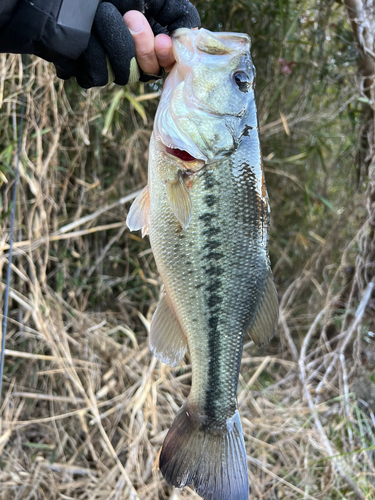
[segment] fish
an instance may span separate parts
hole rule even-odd
[[[269,259],[269,236],[270,210],[263,169],[255,95],[255,70],[250,53],[250,39],[247,34],[211,32],[205,29],[193,30],[180,28],[171,35],[176,62],[165,82],[155,117],[149,152],[148,184],[138,196],[129,210],[127,224],[131,231],[142,230],[143,235],[148,234],[157,267],[163,282],[160,299],[151,321],[149,338],[151,351],[165,363],[175,367],[182,361],[188,345],[192,366],[192,378],[190,394],[178,413],[166,436],[159,455],[159,468],[167,483],[178,488],[193,485],[197,494],[206,500],[248,500],[249,488],[245,445],[237,402],[237,389],[244,339],[247,332],[256,345],[265,345],[275,334],[278,316],[278,300]]]

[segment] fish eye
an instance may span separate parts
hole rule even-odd
[[[234,73],[234,80],[236,84],[241,92],[247,92],[251,85],[250,79],[246,73],[242,71],[241,71]]]

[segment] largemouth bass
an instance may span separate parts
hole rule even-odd
[[[236,396],[244,336],[247,331],[256,344],[265,344],[274,334],[278,312],[278,303],[268,255],[269,207],[263,171],[254,88],[255,71],[250,55],[250,39],[246,34],[212,33],[204,29],[197,30],[179,29],[173,35],[173,49],[177,62],[166,80],[156,116],[150,145],[148,185],[138,197],[130,209],[127,222],[130,229],[148,232],[156,263],[164,284],[164,290],[150,325],[150,344],[152,352],[163,361],[173,366],[181,361],[188,343],[192,362],[192,383],[189,397],[178,413],[164,441],[159,458],[159,467],[167,483],[180,488],[193,483],[198,494],[207,500],[247,500],[249,492],[245,447]]]

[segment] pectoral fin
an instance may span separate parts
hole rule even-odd
[[[277,329],[278,311],[278,299],[276,289],[273,280],[272,273],[270,272],[267,278],[263,297],[257,315],[253,324],[248,331],[248,333],[252,340],[258,345],[264,345],[269,342],[274,335]]]
[[[183,229],[186,229],[188,226],[191,218],[192,212],[192,204],[189,192],[183,178],[182,173],[178,173],[176,180],[168,180],[166,184],[167,194],[171,209],[173,213],[178,220],[181,224]]]
[[[180,363],[184,356],[187,344],[187,339],[183,332],[180,324],[171,305],[169,304],[167,296],[164,291],[151,321],[149,339],[151,352],[163,362],[171,366],[175,366]]]
[[[146,186],[136,198],[130,208],[127,218],[126,223],[130,230],[130,231],[134,231],[142,229],[142,237],[146,234],[148,234],[149,216],[149,204],[150,206],[148,186]]]

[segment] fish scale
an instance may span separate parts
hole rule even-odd
[[[182,327],[187,337],[191,354],[193,378],[189,400],[205,411],[206,416],[224,424],[227,418],[233,416],[236,406],[236,393],[244,333],[256,312],[258,291],[263,289],[269,266],[266,250],[269,219],[267,205],[260,201],[253,183],[249,182],[256,169],[260,169],[259,156],[257,165],[251,166],[241,160],[246,154],[247,138],[244,138],[236,153],[197,173],[190,191],[193,210],[189,226],[184,232],[172,212],[165,191],[163,196],[163,181],[156,168],[149,172],[150,208],[150,239],[155,259],[167,293],[171,300]],[[157,151],[152,164],[164,164],[168,159],[165,153]],[[150,152],[152,156],[154,146],[152,142]]]
[[[207,500],[247,500],[249,487],[247,474],[246,453],[236,395],[245,332],[259,345],[266,343],[274,333],[277,317],[277,300],[268,255],[269,208],[264,178],[254,91],[254,69],[250,56],[248,35],[179,29],[172,38],[177,64],[166,81],[156,116],[150,144],[148,185],[135,201],[126,220],[130,228],[148,232],[156,263],[164,285],[160,300],[150,325],[150,344],[152,352],[163,361],[175,366],[183,358],[187,342],[192,362],[192,382],[189,397],[180,410],[164,441],[159,458],[160,469],[168,484],[180,487],[193,483],[197,493]]]

